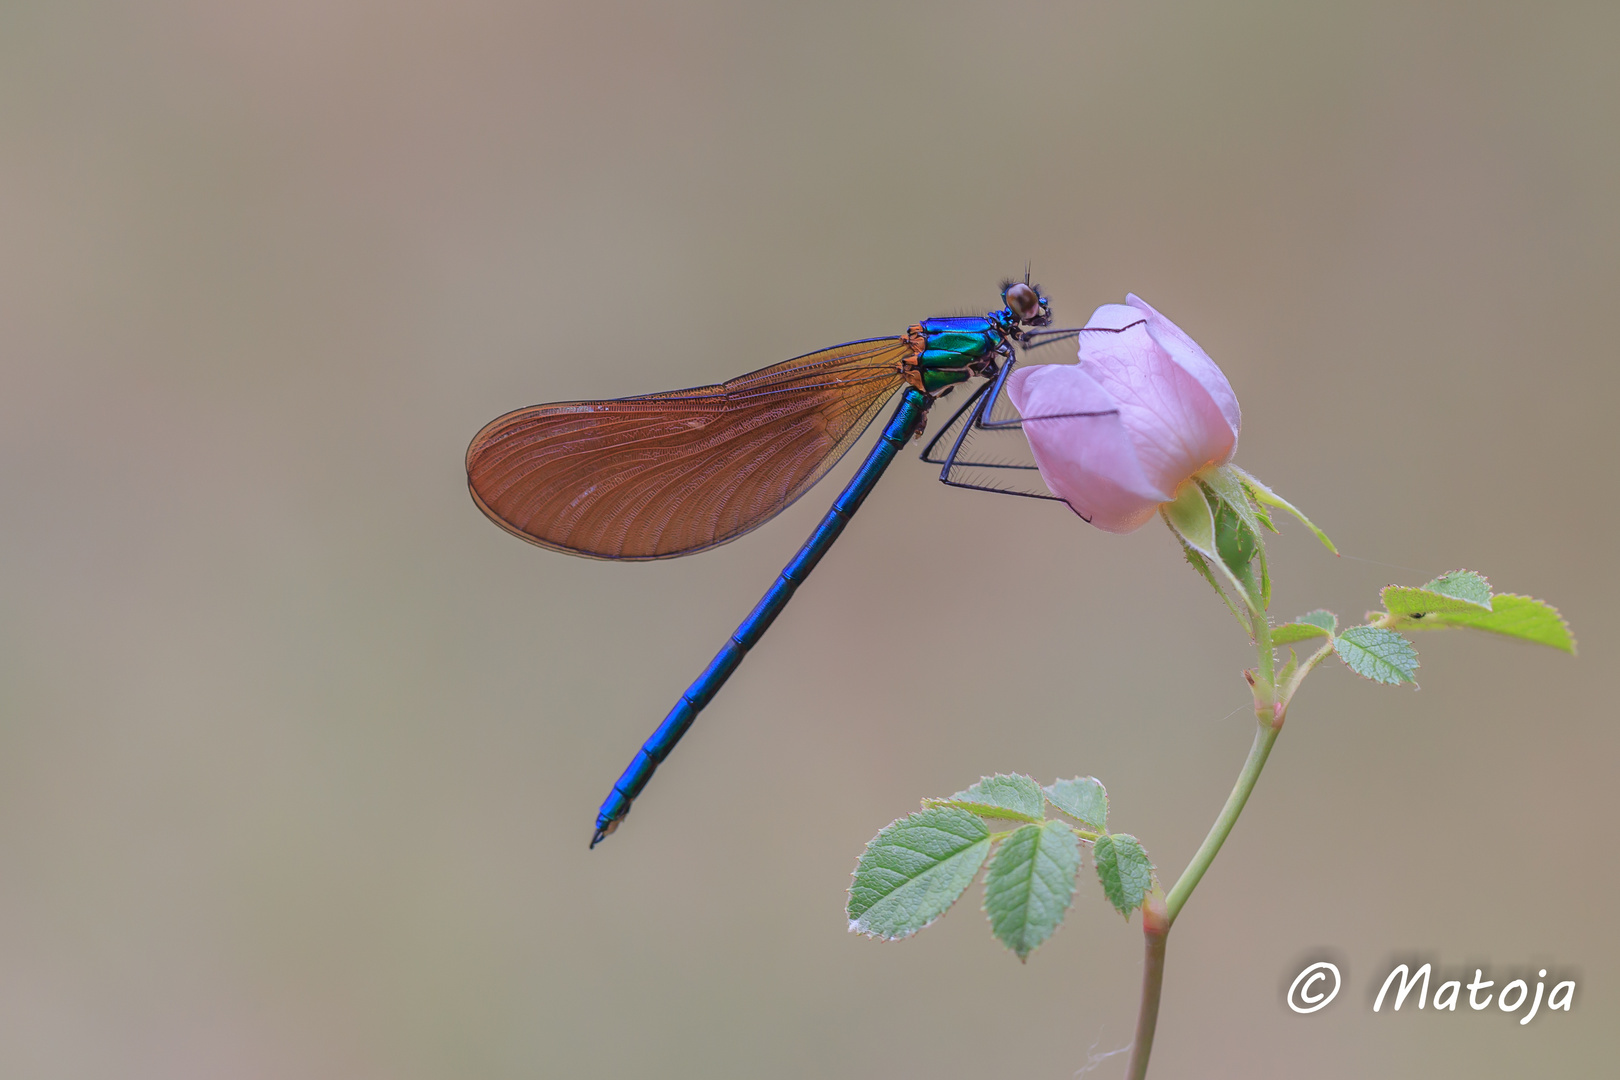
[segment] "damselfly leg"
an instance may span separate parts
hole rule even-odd
[[[1005,393],[1006,382],[1019,362],[1014,345],[1007,343],[997,373],[975,390],[926,446],[921,456],[928,463],[941,465],[940,480],[948,486],[1062,502],[1045,486],[1021,428],[1027,423],[1065,420],[1074,421],[1117,414],[1117,410],[1082,412],[1046,417],[1021,417]],[[1027,333],[1024,343],[1025,351],[1072,338],[1079,330],[1068,329]]]

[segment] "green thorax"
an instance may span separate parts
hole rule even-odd
[[[982,316],[936,318],[925,320],[919,325],[924,337],[924,348],[917,358],[917,366],[925,391],[933,395],[948,386],[995,371],[995,354],[1005,341],[1005,331],[995,320]]]

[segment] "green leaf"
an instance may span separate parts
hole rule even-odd
[[[1388,612],[1402,616],[1422,617],[1439,613],[1491,611],[1492,599],[1489,583],[1483,576],[1468,570],[1456,570],[1440,576],[1420,588],[1392,585],[1381,590],[1381,598]]]
[[[1332,612],[1322,609],[1316,609],[1299,617],[1296,622],[1317,626],[1325,629],[1331,634],[1336,632],[1338,623],[1337,616]]]
[[[1239,477],[1257,503],[1282,509],[1291,514],[1315,534],[1318,539],[1328,550],[1337,555],[1337,549],[1325,533],[1317,527],[1298,509],[1270,489],[1246,471],[1234,465],[1225,466]]]
[[[1090,776],[1064,780],[1059,780],[1042,789],[1053,806],[1097,832],[1106,832],[1108,802],[1105,789],[1100,781]]]
[[[925,801],[928,806],[952,806],[986,817],[1038,822],[1044,819],[1044,799],[1041,788],[1032,778],[1019,774],[998,774],[991,777],[986,777],[966,790],[957,793],[948,799]]]
[[[1542,601],[1512,594],[1497,594],[1492,599],[1492,609],[1488,612],[1475,609],[1401,619],[1401,629],[1417,630],[1457,628],[1478,629],[1552,647],[1575,655],[1576,643],[1568,626],[1557,609]]]
[[[1416,650],[1408,640],[1391,630],[1370,626],[1358,626],[1347,630],[1334,639],[1334,647],[1341,659],[1356,673],[1380,683],[1391,684],[1413,682],[1418,663]]]
[[[1005,840],[990,863],[986,876],[984,909],[990,920],[993,934],[1023,959],[1056,930],[1072,901],[1080,858],[1079,841],[1072,829],[1062,821],[1054,820],[1023,826]]]
[[[1094,846],[1093,857],[1103,890],[1109,901],[1120,913],[1128,918],[1131,912],[1141,906],[1143,899],[1152,887],[1152,866],[1145,852],[1135,837],[1128,834],[1112,834],[1098,839]]]
[[[869,844],[860,858],[849,893],[848,910],[851,931],[891,940],[908,937],[931,923],[952,906],[974,879],[989,852],[992,841],[987,827],[977,815],[952,807],[932,807],[899,820],[882,830]]]
[[[1282,645],[1317,637],[1332,637],[1337,628],[1337,617],[1331,612],[1321,609],[1316,609],[1301,616],[1292,623],[1284,624],[1273,629],[1271,637],[1273,645]]]
[[[1423,587],[1427,591],[1475,604],[1489,610],[1492,605],[1492,592],[1488,580],[1476,572],[1461,569],[1448,572],[1432,580]]]
[[[1271,641],[1274,646],[1281,646],[1313,638],[1331,638],[1333,635],[1330,629],[1317,624],[1299,621],[1280,625],[1271,630]]]
[[[1483,608],[1478,603],[1449,596],[1423,588],[1392,585],[1383,588],[1379,594],[1387,612],[1395,615],[1420,617],[1442,613],[1490,610],[1489,601]]]

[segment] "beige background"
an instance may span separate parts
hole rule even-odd
[[[464,493],[461,454],[485,420],[536,400],[642,393],[707,381],[934,314],[985,311],[998,279],[1031,263],[1065,322],[1135,290],[1199,339],[1232,378],[1247,420],[1238,460],[1312,512],[1354,559],[1331,560],[1297,527],[1274,543],[1280,617],[1324,604],[1354,618],[1382,586],[1464,565],[1560,604],[1582,640],[1579,660],[1494,639],[1423,637],[1422,692],[1381,688],[1326,668],[1307,685],[1249,810],[1172,936],[1156,1077],[1589,1076],[1608,1071],[1617,1047],[1615,624],[1616,293],[1620,290],[1620,10],[1612,4],[896,4],[195,3],[21,3],[0,8],[0,1071],[12,1078],[1045,1077],[1061,1080],[1131,1037],[1141,942],[1088,885],[1062,932],[1023,967],[990,938],[973,897],[915,941],[883,946],[845,932],[843,893],[859,847],[886,821],[993,770],[1103,777],[1116,815],[1173,878],[1201,840],[1248,748],[1243,638],[1158,527],[1107,537],[1048,505],[946,490],[914,459],[899,462],[843,540],[603,850],[585,850],[594,809],[629,756],[798,544],[850,468],[758,534],[706,555],[652,566],[595,564],[526,547],[484,521]],[[1368,983],[1410,951],[1447,964],[1556,965],[1579,974],[1576,1008],[1521,1027],[1499,1013],[1370,1015]],[[1318,1017],[1290,1015],[1280,993],[1301,958],[1325,948],[1349,963],[1344,997]]]

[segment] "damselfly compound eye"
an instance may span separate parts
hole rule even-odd
[[[1040,307],[1040,299],[1036,291],[1027,284],[1021,282],[1010,285],[1005,294],[1005,302],[1009,310],[1021,321],[1028,320],[1038,314]]]

